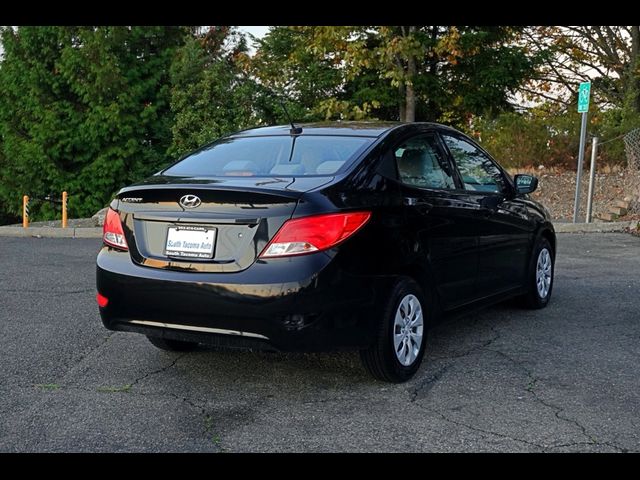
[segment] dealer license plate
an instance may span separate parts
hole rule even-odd
[[[213,258],[216,231],[215,228],[192,226],[182,226],[178,227],[169,227],[166,241],[165,252],[165,256],[207,259]]]

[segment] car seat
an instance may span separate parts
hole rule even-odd
[[[422,151],[415,149],[406,149],[403,153],[398,162],[398,166],[400,178],[404,183],[424,187],[426,183],[426,179],[424,175],[424,156]]]

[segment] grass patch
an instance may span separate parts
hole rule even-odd
[[[57,390],[61,388],[60,385],[51,383],[52,384],[35,384],[34,386],[44,391],[53,391]]]
[[[221,440],[220,436],[212,432],[213,426],[213,417],[207,414],[204,419],[205,431],[205,435],[209,437],[211,442],[222,451],[226,451],[221,445]]]
[[[132,387],[132,384],[127,384],[122,386],[116,386],[111,387],[109,386],[103,387],[99,387],[98,386],[97,391],[103,393],[129,393]]]

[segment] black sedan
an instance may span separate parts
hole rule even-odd
[[[479,145],[459,131],[436,123],[339,123],[268,127],[239,132],[207,145],[140,183],[121,190],[111,204],[104,225],[104,244],[97,258],[97,299],[103,324],[109,329],[143,333],[157,348],[188,351],[199,344],[292,351],[317,351],[350,348],[359,350],[365,367],[378,379],[395,382],[407,381],[417,371],[424,355],[429,325],[439,318],[512,298],[529,308],[545,308],[552,293],[556,239],[548,211],[528,196],[537,186],[537,178],[527,175],[509,176]]]

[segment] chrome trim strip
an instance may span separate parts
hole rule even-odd
[[[130,320],[128,323],[138,324],[157,327],[185,330],[219,334],[243,336],[269,340],[268,337],[255,333],[231,330],[197,326],[176,324],[160,322],[139,320]]]

